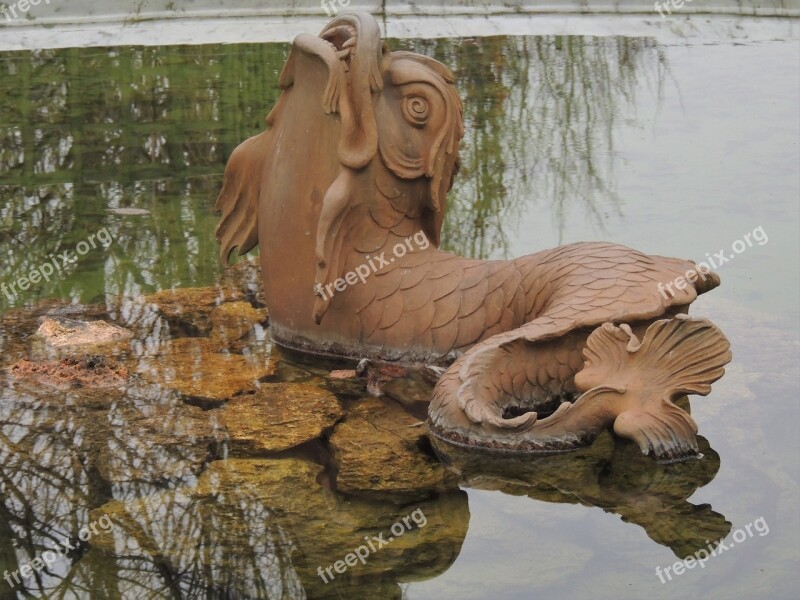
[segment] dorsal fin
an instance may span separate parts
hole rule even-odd
[[[215,234],[220,245],[220,261],[228,266],[231,253],[237,248],[240,256],[245,254],[258,245],[258,211],[259,199],[265,171],[265,162],[268,155],[268,143],[269,129],[256,136],[250,138],[238,146],[232,154],[227,164],[222,189],[216,203],[216,212],[223,214]]]

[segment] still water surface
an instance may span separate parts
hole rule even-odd
[[[776,39],[766,42],[662,43],[645,38],[545,36],[393,41],[391,46],[433,55],[453,67],[464,102],[467,133],[444,236],[446,248],[474,256],[503,258],[578,240],[607,239],[651,253],[703,260],[721,251],[734,258],[717,268],[724,285],[696,302],[691,312],[711,318],[731,340],[735,359],[709,396],[691,401],[704,443],[704,459],[680,465],[656,465],[606,435],[585,452],[515,465],[462,464],[455,484],[380,494],[335,491],[329,434],[296,450],[257,457],[226,439],[217,404],[188,405],[185,394],[167,391],[171,372],[102,398],[19,385],[4,373],[0,393],[0,571],[13,571],[106,513],[116,519],[112,533],[96,536],[13,590],[0,580],[0,597],[121,598],[532,598],[796,598],[800,581],[798,340],[800,335],[800,42],[785,37],[776,20]],[[275,82],[289,50],[284,44],[74,49],[0,53],[0,282],[11,282],[105,227],[114,243],[83,255],[66,273],[16,296],[0,295],[0,350],[4,367],[29,354],[28,337],[45,311],[105,318],[135,330],[134,342],[119,358],[141,373],[168,356],[171,338],[218,336],[196,304],[171,321],[157,301],[143,304],[140,296],[171,288],[206,288],[224,277],[217,260],[213,206],[227,158],[239,141],[258,132],[277,95]],[[358,405],[352,391],[326,381],[327,366],[296,364],[269,345],[268,330],[255,326],[247,336],[228,335],[226,350],[254,364],[270,364],[267,380],[317,384],[337,391],[345,409]],[[428,522],[327,585],[315,574],[417,508]],[[761,518],[769,527],[663,585],[655,573],[684,556]],[[748,234],[756,241],[738,254],[731,249]],[[433,462],[429,447],[412,450]],[[251,271],[243,287],[255,289]]]

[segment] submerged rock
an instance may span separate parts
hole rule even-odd
[[[283,451],[319,437],[327,429],[333,426],[345,413],[334,395],[327,391],[312,385],[287,383],[261,385],[255,392],[236,396],[221,409],[222,419],[227,428],[233,446],[249,452],[272,452]]]
[[[337,426],[331,437],[330,442],[338,472],[336,482],[338,490],[349,494],[370,495],[423,496],[433,490],[448,487],[454,477],[436,458],[421,450],[427,446],[426,428],[422,422],[391,401],[371,398],[365,398],[355,403],[349,410],[345,421]]]
[[[224,437],[224,432],[207,411],[186,404],[174,398],[157,396],[148,402],[132,402],[129,397],[113,406],[107,416],[117,423],[125,423],[122,431],[104,424],[87,428],[87,436],[96,444],[97,450],[91,461],[103,479],[116,484],[131,482],[175,482],[200,472],[206,463],[216,456]]]
[[[257,309],[247,302],[231,302],[223,304],[212,311],[209,317],[211,331],[210,336],[215,339],[231,342],[238,340],[250,332],[256,326],[264,323],[268,318],[268,309]]]
[[[428,376],[424,370],[409,370],[408,376],[387,381],[383,386],[382,391],[384,395],[408,407],[419,405],[424,405],[424,410],[427,415],[427,406],[431,399],[433,391],[434,385],[428,378]]]
[[[103,388],[87,387],[62,389],[50,388],[43,394],[41,387],[27,385],[27,381],[12,381],[10,385],[0,385],[0,430],[12,435],[0,437],[0,479],[14,482],[33,506],[46,505],[55,513],[40,516],[45,522],[76,514],[97,501],[86,497],[107,498],[112,489],[120,495],[151,493],[166,483],[177,485],[190,480],[216,455],[225,434],[212,414],[184,403],[178,394],[131,379],[124,386]]]
[[[97,355],[84,355],[63,358],[59,361],[41,362],[35,362],[28,359],[23,359],[11,368],[11,373],[15,378],[22,379],[44,385],[62,388],[67,387],[103,387],[116,386],[124,382],[128,377],[129,373],[127,368],[112,359]]]
[[[262,361],[257,354],[249,358],[242,355],[220,352],[222,343],[206,338],[179,338],[171,341],[161,347],[158,354],[140,358],[134,362],[136,370],[146,380],[175,390],[192,399],[211,406],[224,402],[243,390],[253,387],[257,381],[275,373],[276,365],[274,361]]]
[[[0,365],[9,366],[30,355],[28,339],[38,326],[38,315],[29,307],[10,310],[0,315]]]
[[[218,307],[227,302],[235,302],[243,300],[243,294],[231,288],[219,286],[204,288],[179,288],[171,290],[166,290],[142,297],[139,302],[148,306],[166,319],[174,335],[193,335],[200,336],[209,334],[211,330],[211,313]]]
[[[31,355],[31,337],[35,342],[34,351],[38,345],[43,350],[42,354],[48,359],[54,358],[60,353],[47,347],[41,339],[37,339],[34,335],[45,317],[68,317],[85,321],[89,320],[106,319],[108,316],[104,309],[98,306],[89,306],[69,304],[56,300],[44,300],[34,305],[13,309],[0,313],[0,365],[8,366]],[[107,354],[109,347],[105,346],[102,353]],[[88,348],[82,347],[80,351],[85,352]]]

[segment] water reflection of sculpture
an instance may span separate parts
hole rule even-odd
[[[698,489],[712,482],[720,466],[720,458],[703,437],[698,438],[704,459],[665,465],[648,460],[640,455],[632,445],[615,443],[610,436],[605,435],[589,448],[580,450],[573,454],[544,457],[532,460],[492,459],[463,451],[455,451],[450,447],[442,447],[442,458],[461,473],[463,484],[470,488],[501,491],[506,494],[527,496],[540,501],[594,506],[618,515],[626,522],[640,526],[654,542],[669,547],[680,559],[706,546],[709,539],[715,542],[729,534],[732,524],[706,504],[694,505],[687,500]]]

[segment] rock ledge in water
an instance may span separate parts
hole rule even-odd
[[[306,384],[280,383],[263,385],[253,394],[246,394],[233,398],[221,411],[233,444],[247,451],[279,452],[317,438],[327,429],[333,426],[345,413],[336,397],[326,390]]]
[[[246,357],[242,355],[220,352],[220,343],[206,338],[178,338],[164,345],[158,355],[142,357],[135,364],[135,368],[144,380],[175,390],[205,406],[212,407],[225,401],[246,389],[253,387],[258,380],[274,374],[276,367],[274,361],[264,362],[258,357]]]
[[[372,398],[366,398],[359,401],[349,410],[346,420],[337,426],[330,440],[335,462],[338,468],[337,483],[338,490],[345,493],[363,495],[374,495],[427,496],[433,490],[441,490],[451,487],[453,475],[446,470],[439,461],[423,452],[421,448],[426,429],[419,420],[394,403]]]

